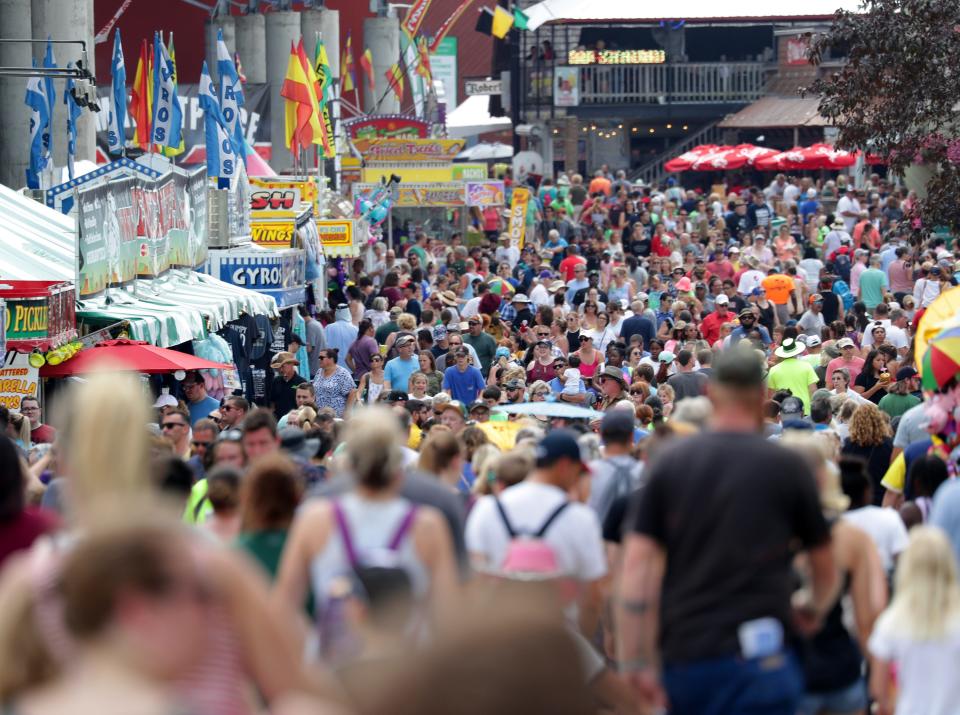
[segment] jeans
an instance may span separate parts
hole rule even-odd
[[[747,660],[734,656],[691,662],[684,665],[665,665],[663,678],[670,702],[669,715],[796,715],[803,691],[802,674],[793,652],[786,651],[777,655],[761,659]]]

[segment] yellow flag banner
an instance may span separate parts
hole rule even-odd
[[[525,235],[526,219],[526,212],[530,197],[530,193],[528,189],[520,187],[515,187],[512,193],[512,201],[510,210],[509,227],[510,244],[519,250],[523,248]]]

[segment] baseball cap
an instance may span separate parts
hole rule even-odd
[[[469,357],[470,354],[468,348],[461,346],[455,350],[454,355],[456,357]]]
[[[715,303],[719,305],[729,305],[729,299],[727,295],[720,293],[715,299]]]
[[[500,346],[496,349],[495,356],[496,358],[505,357],[510,358],[510,349],[504,346]]]
[[[542,438],[536,448],[536,467],[549,467],[561,459],[567,458],[584,466],[579,445],[573,432],[563,429],[557,429],[550,432]]]
[[[411,342],[415,342],[415,338],[411,335],[403,335],[398,338],[395,343],[396,347],[401,347]]]
[[[490,407],[484,402],[479,400],[470,404],[468,410],[471,413],[477,410],[483,410],[490,411]]]
[[[601,437],[605,439],[621,439],[629,437],[632,438],[635,425],[634,415],[629,411],[616,409],[607,411],[601,421],[600,430]]]
[[[800,417],[803,413],[803,404],[801,400],[794,396],[786,397],[781,403],[780,410],[781,417]]]
[[[808,335],[805,340],[806,345],[808,348],[820,346],[821,344],[821,340],[819,336],[813,335]]]
[[[899,369],[896,374],[896,381],[900,381],[902,380],[909,379],[918,375],[918,373],[916,369],[910,366],[906,366]]]
[[[407,402],[409,399],[409,394],[401,390],[392,390],[383,398],[385,402],[390,403]]]
[[[165,391],[164,393],[159,395],[153,405],[154,408],[168,407],[176,407],[178,403],[177,399]]]
[[[855,343],[851,338],[845,337],[837,341],[836,346],[842,349],[849,347],[855,347]]]
[[[458,400],[452,400],[442,405],[442,406],[439,412],[444,412],[451,409],[458,411],[461,415],[461,416],[466,417],[467,415],[466,409],[462,402]]]
[[[509,390],[522,389],[525,387],[525,383],[522,381],[517,379],[513,379],[506,382],[504,386]]]

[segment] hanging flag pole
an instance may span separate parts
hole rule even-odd
[[[114,45],[111,63],[112,100],[108,121],[108,153],[125,156],[125,133],[127,116],[126,95],[126,80],[125,65],[119,27],[114,33]]]

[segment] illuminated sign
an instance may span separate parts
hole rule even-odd
[[[568,54],[568,65],[594,65],[660,64],[665,62],[665,50],[659,50],[571,50]]]

